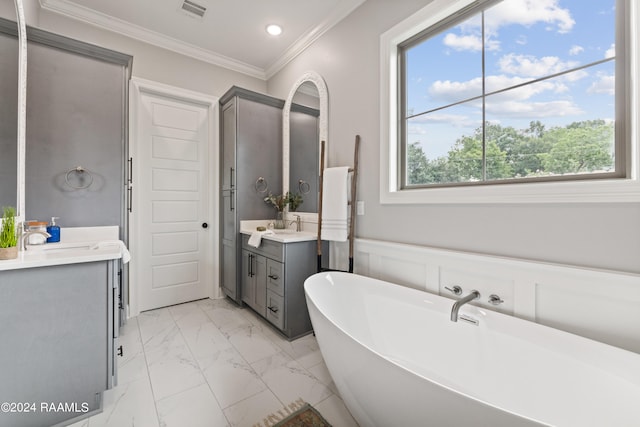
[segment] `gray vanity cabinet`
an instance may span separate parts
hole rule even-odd
[[[71,264],[0,271],[0,344],[0,401],[23,405],[27,403],[35,405],[26,410],[0,413],[0,426],[51,426],[79,416],[83,416],[102,409],[102,392],[115,385],[118,342],[118,317],[116,260]]]
[[[284,302],[285,290],[285,264],[269,259],[267,263],[267,275],[266,306],[267,304],[266,318],[280,330],[285,330]]]
[[[243,258],[246,262],[243,267],[243,300],[253,309],[271,323],[289,339],[294,339],[313,331],[308,312],[304,291],[304,281],[316,272],[317,266],[317,250],[316,241],[307,241],[283,243],[263,238],[259,247],[255,248],[248,245],[249,235],[242,235],[243,253]],[[328,243],[323,242],[323,253],[328,255]]]
[[[275,210],[264,202],[264,198],[270,192],[280,194],[282,190],[282,109],[285,101],[233,86],[220,100],[221,110],[221,165],[220,169],[221,195],[220,206],[221,248],[221,285],[225,295],[239,303],[244,299],[241,293],[242,274],[241,249],[241,242],[238,238],[241,220],[272,219],[275,215]]]
[[[266,314],[266,296],[267,258],[250,251],[242,249],[242,278],[241,282],[242,292],[242,301],[248,305],[258,313],[264,317]]]

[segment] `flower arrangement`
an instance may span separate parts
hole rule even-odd
[[[269,193],[269,195],[264,198],[265,203],[266,203],[270,204],[274,206],[278,212],[283,212],[288,203],[288,199],[287,199],[286,195],[279,195],[275,196],[271,193]]]
[[[300,193],[295,193],[287,192],[286,194],[274,196],[273,194],[269,193],[269,195],[264,198],[265,202],[274,206],[278,212],[283,212],[288,204],[290,211],[295,212],[299,206],[303,203],[303,199]]]

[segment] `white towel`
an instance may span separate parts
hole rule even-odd
[[[90,249],[99,249],[104,248],[110,246],[119,246],[122,261],[124,264],[128,263],[131,259],[131,255],[126,246],[121,240],[109,240],[105,241],[101,241],[93,245]]]
[[[325,168],[323,175],[322,221],[321,236],[322,240],[341,241],[346,241],[348,237],[348,217],[349,167]]]
[[[260,246],[262,237],[264,235],[268,235],[273,234],[275,233],[271,230],[268,230],[264,231],[253,231],[248,241],[248,245],[257,248]]]

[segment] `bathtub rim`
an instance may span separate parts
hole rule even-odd
[[[393,288],[407,294],[425,295],[429,297],[450,300],[452,305],[456,300],[427,291],[411,288],[390,282],[357,274],[337,271],[329,271],[314,274],[305,280],[304,285],[307,304],[311,304],[331,325],[358,345],[378,357],[400,369],[460,396],[473,400],[500,411],[511,414],[516,417],[546,426],[553,426],[545,421],[521,414],[479,397],[458,390],[452,384],[448,384],[432,379],[401,364],[355,337],[342,326],[337,324],[335,320],[313,300],[313,291],[308,291],[316,281],[330,281],[327,277],[333,275],[340,277],[354,277],[358,280],[370,281],[384,287]],[[605,368],[606,372],[632,384],[640,387],[640,368],[634,377],[631,370],[620,370],[618,366],[625,366],[624,362],[628,359],[640,367],[640,354],[632,351],[586,337],[506,314],[474,306],[464,306],[473,308],[475,316],[481,316],[480,323],[481,327],[485,327],[487,317],[497,317],[498,325],[501,320],[508,326],[522,326],[528,330],[545,334],[551,334],[554,343],[561,342],[563,347],[570,347],[573,343],[589,347],[596,346],[601,347],[603,352],[611,352],[620,356],[624,360],[620,365],[613,365],[613,370]],[[593,369],[603,369],[597,362],[599,361],[590,355],[585,359],[585,351],[581,354],[565,353],[570,354],[577,360],[588,365]],[[538,345],[540,338],[534,335],[534,340],[527,338],[528,342]],[[496,331],[513,335],[511,331],[506,329]],[[474,328],[478,326],[461,323],[461,326]],[[543,348],[552,347],[547,343]]]

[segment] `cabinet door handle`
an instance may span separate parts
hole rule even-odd
[[[267,276],[271,279],[274,280],[278,280],[279,278],[279,276],[271,274],[272,275]]]
[[[249,253],[248,256],[248,276],[251,277],[252,277],[252,261],[253,255]]]
[[[234,177],[234,168],[232,167],[230,167],[230,188],[233,189],[234,187],[234,181],[233,183]]]
[[[234,191],[232,190],[230,190],[230,211],[234,211]]]
[[[271,312],[276,313],[278,312],[278,308],[276,307],[270,306],[268,307],[267,307]]]
[[[120,345],[117,350],[117,356],[123,357],[123,347],[124,346]]]
[[[133,188],[129,186],[128,188],[127,186],[128,199],[127,197],[128,207],[128,212],[131,213],[132,213],[132,208],[133,198],[132,191],[133,193]]]

